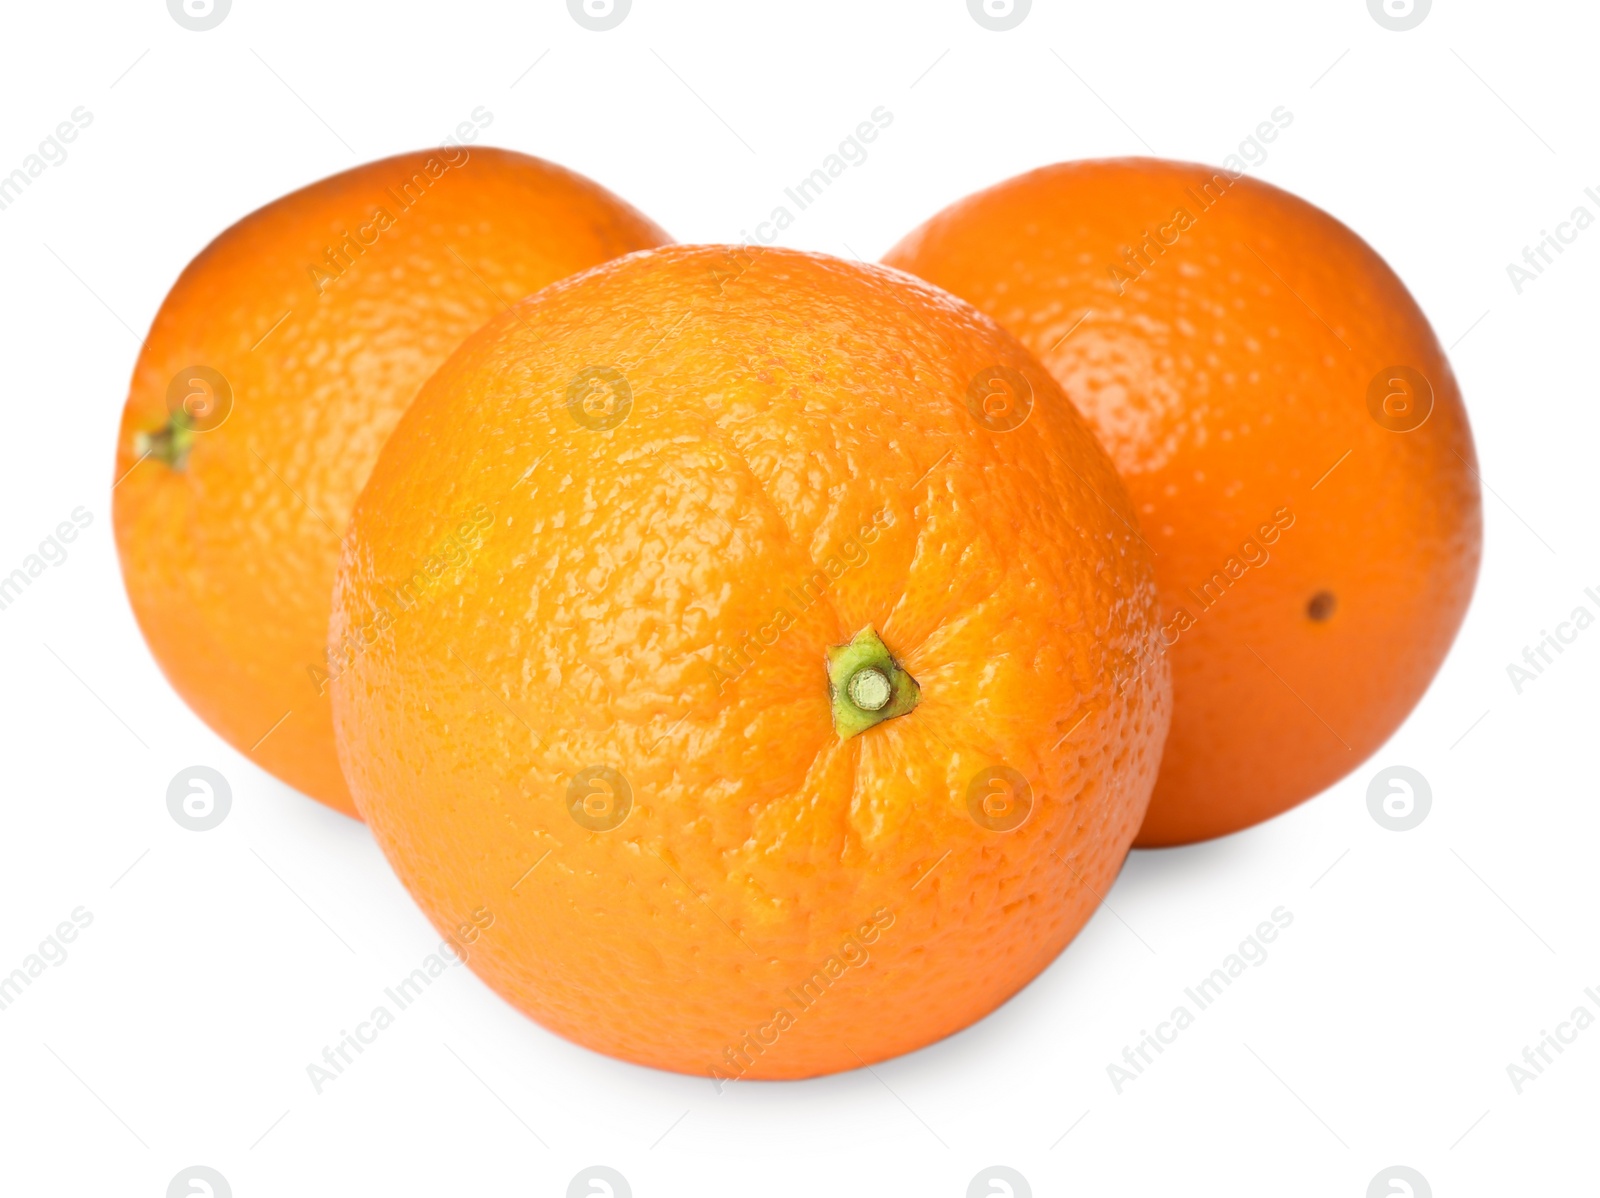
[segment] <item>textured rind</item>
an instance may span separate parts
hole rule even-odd
[[[1352,231],[1316,207],[1265,183],[1153,158],[1066,163],[1021,176],[954,204],[901,241],[884,259],[957,294],[992,316],[1034,350],[1096,429],[1126,481],[1154,550],[1165,628],[1185,609],[1196,622],[1171,647],[1175,708],[1166,756],[1139,845],[1186,843],[1239,830],[1308,799],[1353,769],[1389,737],[1424,693],[1459,628],[1475,584],[1481,550],[1481,500],[1472,435],[1453,372],[1427,320],[1392,269]],[[1369,416],[1366,390],[1376,374],[1394,365],[1412,365],[1432,381],[1435,405],[1425,424],[1411,432],[1390,432]],[[1203,609],[1196,594],[1281,507],[1296,521],[1218,602]],[[1322,590],[1337,599],[1332,619],[1312,622],[1306,606]],[[1143,251],[1148,266],[1124,257],[1148,232],[1172,244]]]
[[[686,246],[634,255],[548,288],[474,335],[430,380],[384,450],[353,516],[340,564],[329,643],[348,660],[332,688],[341,756],[359,805],[405,885],[441,931],[493,920],[467,950],[469,965],[518,1008],[572,1040],[629,1060],[685,1072],[777,1078],[843,1070],[920,1047],[981,1017],[1036,975],[1079,930],[1116,874],[1143,815],[1169,717],[1165,664],[1140,669],[1156,625],[1153,572],[1122,485],[1093,436],[1030,354],[970,307],[898,272],[789,251]],[[918,708],[842,743],[832,730],[823,652],[870,624],[922,687]],[[1036,390],[1032,416],[1013,432],[989,432],[965,407],[970,377],[997,363],[1022,372]],[[398,609],[392,591],[465,511],[493,513],[480,545],[442,575],[426,602]],[[968,816],[969,778],[1000,762],[1029,778],[1035,806],[1020,829],[990,832]],[[569,815],[566,790],[577,771],[602,764],[628,778],[634,809],[616,830],[588,832]],[[631,387],[632,413],[609,431],[579,426],[565,406],[569,381],[586,365],[619,370]],[[807,1004],[801,987],[832,960],[840,973]],[[828,582],[802,604],[795,595],[819,568]]]
[[[142,632],[170,682],[202,719],[240,751],[300,790],[348,814],[356,814],[334,752],[329,704],[311,670],[323,668],[329,602],[340,535],[378,451],[419,386],[470,331],[538,287],[621,254],[671,240],[661,230],[604,188],[548,162],[509,151],[459,148],[397,156],[331,177],[273,202],[227,229],[187,266],[158,311],[136,366],[117,441],[113,514],[125,584]],[[178,372],[198,364],[220,371],[233,388],[233,409],[221,427],[199,434],[183,470],[139,459],[135,439],[167,422],[167,385]],[[369,244],[328,261],[348,231]],[[381,208],[393,221],[384,229],[374,217]]]

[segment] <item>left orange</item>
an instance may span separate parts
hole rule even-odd
[[[222,233],[186,267],[158,311],[134,372],[117,444],[112,516],[125,583],[139,626],[170,683],[205,722],[256,763],[306,794],[346,814],[358,815],[335,755],[325,652],[333,580],[344,526],[384,442],[419,388],[466,336],[528,293],[614,257],[671,242],[662,229],[600,185],[549,162],[501,149],[451,147],[390,157],[323,180],[264,206]]]

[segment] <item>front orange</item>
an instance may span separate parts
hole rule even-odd
[[[884,259],[973,302],[1032,348],[1100,435],[1127,484],[1155,558],[1174,687],[1174,723],[1140,845],[1180,844],[1240,830],[1307,799],[1349,772],[1390,736],[1426,690],[1461,623],[1476,577],[1481,543],[1481,505],[1471,432],[1451,367],[1424,315],[1395,274],[1365,242],[1326,213],[1272,186],[1222,171],[1150,158],[1065,163],[1018,177],[952,205],[909,236]]]
[[[356,507],[340,565],[330,636],[336,730],[347,778],[376,838],[421,907],[492,987],[541,1023],[585,1045],[632,1061],[719,1078],[797,1078],[854,1067],[923,1046],[982,1017],[1038,973],[1080,929],[1115,876],[1145,811],[1169,714],[1151,565],[1121,483],[1087,427],[1026,350],[966,305],[893,271],[789,251],[687,246],[632,256],[547,288],[469,339],[428,383],[389,441]],[[880,645],[898,692],[884,678],[848,693],[881,713],[856,735],[841,737],[829,649]]]
[[[186,267],[160,308],[136,365],[117,443],[113,514],[124,579],[139,626],[168,679],[197,714],[241,752],[298,789],[347,814],[356,814],[334,753],[323,652],[335,562],[348,514],[384,441],[417,389],[465,336],[526,293],[612,257],[669,240],[661,230],[604,188],[553,164],[510,151],[452,146],[366,164],[280,198],[226,230]]]

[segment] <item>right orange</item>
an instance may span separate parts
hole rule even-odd
[[[1173,721],[1155,791],[1136,845],[1161,846],[1200,841],[1251,826],[1316,795],[1374,753],[1420,700],[1456,635],[1473,591],[1481,552],[1481,501],[1472,433],[1446,353],[1405,285],[1371,247],[1334,217],[1276,187],[1206,166],[1127,157],[1060,164],[1012,179],[951,206],[903,239],[884,261],[934,283],[988,313],[1032,349],[1095,428],[1123,477],[1154,557],[1174,693]]]

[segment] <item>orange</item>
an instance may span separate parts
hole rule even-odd
[[[262,767],[333,808],[355,814],[334,750],[323,653],[339,536],[380,448],[415,391],[467,334],[532,290],[612,257],[668,241],[663,231],[597,184],[545,161],[498,149],[449,147],[370,163],[282,197],[227,229],[187,266],[160,308],[136,365],[117,444],[114,522],[125,582],[139,626],[172,685],[207,724]]]
[[[1157,629],[1153,572],[1112,464],[1041,366],[987,318],[925,284],[882,268],[778,249],[680,247],[631,256],[548,288],[471,337],[426,385],[385,448],[355,510],[341,560],[331,625],[335,721],[346,775],[377,840],[421,908],[497,992],[553,1031],[625,1060],[718,1078],[795,1078],[855,1067],[928,1044],[988,1013],[1051,962],[1098,906],[1142,818],[1168,719],[1165,668],[1142,668]],[[430,559],[442,565],[425,591],[406,583]]]
[[[1390,736],[1426,690],[1457,632],[1475,584],[1481,545],[1481,503],[1472,436],[1453,372],[1428,322],[1397,276],[1363,240],[1329,215],[1284,191],[1237,174],[1149,158],[1066,163],[1015,178],[951,206],[907,237],[884,260],[962,296],[1005,326],[1034,351],[1098,432],[1127,485],[1154,557],[1175,697],[1172,731],[1139,845],[1179,844],[1233,832],[1287,810],[1343,777]]]

